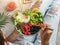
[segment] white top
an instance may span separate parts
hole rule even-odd
[[[3,0],[4,1],[0,0],[0,12],[4,12],[3,11],[7,13],[8,13],[9,20],[8,18],[9,23],[4,26],[6,27],[1,30],[4,32],[4,33],[6,37],[11,34],[14,29],[14,26],[11,20],[11,17],[13,13],[15,10],[11,12],[7,12],[5,11],[5,7],[9,1],[15,1],[17,5],[16,11],[17,9],[21,10],[21,8],[22,6],[21,6],[19,1],[21,1],[21,0],[17,1],[19,0]],[[56,38],[57,30],[58,27],[55,26],[58,26],[59,19],[59,15],[58,13],[57,17],[52,17],[52,20],[49,15],[49,18],[47,15],[45,18],[45,23],[50,24],[54,29],[54,31],[50,41],[50,45],[55,45]],[[40,45],[41,43],[40,44],[41,40],[40,42],[39,38],[37,38],[36,43],[33,44],[32,41],[34,41],[37,34],[36,34],[32,36],[22,36],[25,38],[23,40],[19,39],[19,41],[23,43],[24,41],[24,45],[26,44],[27,45],[31,44],[32,45]],[[53,0],[46,0],[48,1],[44,0],[43,1],[43,2],[39,8],[39,10],[40,8],[43,14],[44,14],[46,10]],[[27,7],[27,5],[23,5],[23,9],[23,10],[27,8],[32,8],[30,7],[34,4],[33,2],[30,6],[30,3]],[[56,0],[54,4],[58,5],[56,4],[60,5],[59,1],[60,3],[60,0]],[[11,43],[8,44],[13,45]],[[36,0],[32,0],[34,1]],[[25,8],[25,6],[26,6],[26,7]],[[51,20],[48,20],[49,19]],[[55,22],[55,20],[56,20],[56,21]],[[39,37],[39,36],[38,35],[38,37]],[[16,43],[16,42],[15,41],[15,43]],[[28,42],[28,43],[27,44],[27,42]]]

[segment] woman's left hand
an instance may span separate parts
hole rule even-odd
[[[17,31],[16,29],[5,39],[10,42],[14,42],[16,39],[16,38],[20,37],[20,35]]]

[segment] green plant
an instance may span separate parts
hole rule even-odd
[[[4,13],[0,13],[0,29],[4,27],[4,26],[7,22],[7,17]]]

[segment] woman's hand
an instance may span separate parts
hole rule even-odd
[[[15,42],[13,41],[17,40],[15,39],[21,35],[16,31],[18,30],[15,30],[5,39],[10,42]]]
[[[41,41],[42,45],[49,45],[49,41],[52,34],[52,29],[50,29],[48,25],[44,25],[46,26],[43,28],[42,28],[40,36],[41,36]]]

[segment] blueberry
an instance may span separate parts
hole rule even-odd
[[[35,34],[36,33],[41,29],[40,26],[32,26],[30,29],[31,34]]]

